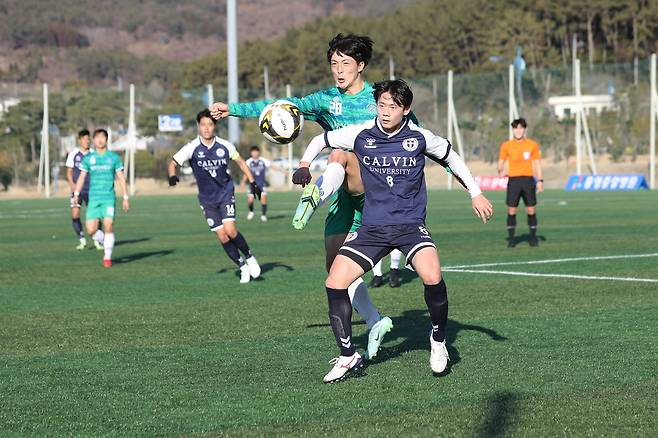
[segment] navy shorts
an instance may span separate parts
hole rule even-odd
[[[222,227],[223,227],[224,222],[235,221],[236,214],[234,197],[231,197],[228,201],[216,203],[207,203],[200,205],[201,210],[203,211],[208,225],[211,231],[216,231]]]
[[[394,249],[398,249],[405,254],[407,265],[411,265],[414,256],[421,249],[427,247],[437,248],[430,234],[424,225],[402,224],[398,225],[374,226],[363,225],[355,232],[350,233],[338,253],[349,258],[361,266],[365,272],[371,270],[374,265]]]
[[[89,200],[89,196],[88,192],[81,192],[78,197],[78,204],[74,204],[74,200],[73,202],[74,197],[73,193],[71,193],[70,198],[70,208],[80,208],[83,204],[88,206]]]

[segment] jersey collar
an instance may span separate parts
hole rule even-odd
[[[408,118],[405,116],[400,126],[397,130],[390,134],[383,129],[377,117],[376,120],[376,125],[377,127],[381,132],[382,133],[389,138],[391,138],[398,134],[402,129],[404,129],[408,122]]]
[[[206,145],[203,140],[200,136],[198,136],[199,142],[200,140],[200,145],[202,145],[208,149],[211,149],[217,142],[217,137],[214,137],[210,146]]]

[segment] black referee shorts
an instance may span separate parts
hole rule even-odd
[[[525,206],[531,207],[537,205],[536,196],[536,183],[534,177],[528,176],[519,176],[517,177],[509,177],[507,188],[506,205],[510,207],[518,207],[520,199],[522,198]]]

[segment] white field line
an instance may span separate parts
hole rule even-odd
[[[473,273],[486,274],[493,274],[517,276],[538,277],[563,278],[572,279],[597,280],[620,281],[654,283],[658,283],[658,279],[641,278],[631,277],[596,276],[579,275],[569,274],[551,274],[510,271],[503,271],[475,269],[460,269],[452,267],[454,268],[442,268],[443,272]]]
[[[506,262],[490,263],[466,265],[461,265],[442,267],[442,270],[446,270],[467,269],[485,267],[507,266],[526,265],[557,263],[580,261],[612,260],[617,259],[645,258],[648,257],[658,257],[658,253],[650,253],[646,254],[633,254],[627,255],[605,256],[578,257],[570,258],[524,261]]]

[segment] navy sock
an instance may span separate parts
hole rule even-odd
[[[509,239],[513,239],[514,238],[516,223],[516,215],[514,215],[508,214],[507,219],[507,228]]]
[[[231,240],[238,249],[243,253],[246,258],[248,258],[252,256],[250,249],[243,235],[239,232],[237,232],[236,236],[233,238]]]
[[[536,214],[532,214],[531,216],[530,213],[527,217],[527,221],[529,226],[530,232],[531,237],[534,238],[536,237],[537,223],[537,219]]]
[[[265,203],[263,204],[261,204],[262,211],[262,215],[266,215],[267,213],[267,204]]]
[[[330,323],[342,356],[351,356],[357,351],[352,341],[352,328],[351,324],[352,308],[347,289],[334,289],[327,287],[326,291],[328,299],[329,315]]]
[[[235,262],[238,267],[240,267],[244,264],[244,260],[240,255],[237,248],[233,242],[230,239],[227,243],[221,243],[225,251],[231,260]]]
[[[254,203],[249,203],[248,206],[249,211],[252,212],[253,212],[254,209],[253,204]]]
[[[84,238],[84,233],[82,228],[82,224],[80,218],[75,218],[77,219],[72,219],[72,225],[74,230],[76,234],[80,239]]]
[[[435,341],[442,342],[445,340],[447,320],[448,310],[448,304],[447,289],[444,280],[442,279],[437,285],[425,285],[424,292],[425,301],[429,310],[432,323],[432,336]]]

